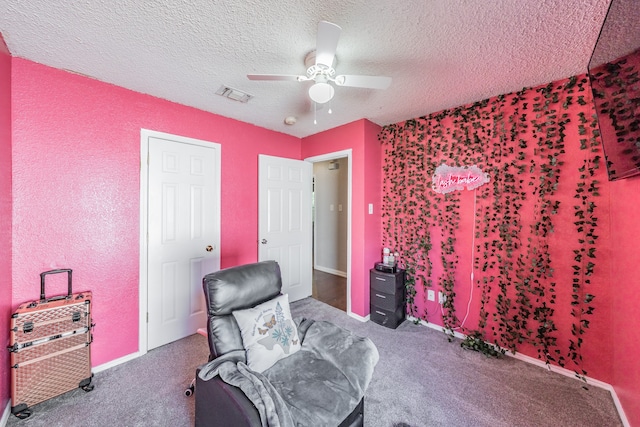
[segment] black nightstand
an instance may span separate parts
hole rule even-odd
[[[405,270],[399,269],[394,273],[386,273],[371,269],[370,272],[370,319],[374,322],[387,327],[395,329],[401,323],[405,320]]]

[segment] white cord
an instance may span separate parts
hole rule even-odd
[[[475,231],[476,215],[477,193],[477,189],[474,189],[474,196],[473,219],[474,228],[472,231],[472,237],[471,260],[470,290],[469,300],[467,306],[467,311],[463,320],[459,326],[452,328],[454,330],[461,329],[464,325],[468,317],[470,310],[471,303],[473,299],[474,277],[474,267],[475,245]],[[442,304],[440,304],[441,312],[444,317],[444,310]]]
[[[474,189],[474,195],[473,218],[472,238],[471,259],[471,263],[470,286],[470,294],[466,314],[461,324],[458,329],[463,327],[468,317],[470,310],[471,303],[473,299],[474,279],[474,267],[475,245],[475,233],[476,215],[477,193],[477,189]]]

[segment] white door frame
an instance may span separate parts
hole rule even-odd
[[[148,200],[149,138],[152,137],[217,149],[219,153],[216,157],[216,181],[219,187],[221,182],[221,145],[217,143],[180,136],[141,128],[140,173],[140,235],[139,239],[140,245],[139,276],[139,335],[138,356],[146,354],[148,350],[147,337],[148,283]],[[220,231],[220,188],[217,195],[214,201],[215,206],[214,225]],[[220,232],[212,244],[220,255]],[[219,269],[220,256],[217,260],[217,268]]]
[[[351,302],[351,268],[352,238],[352,164],[352,149],[339,151],[306,158],[303,160],[314,163],[343,158],[347,157],[348,165],[348,192],[347,215],[347,270],[346,274],[347,284],[347,314],[352,315]],[[315,238],[315,224],[313,232]]]

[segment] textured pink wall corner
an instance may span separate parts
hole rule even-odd
[[[369,315],[369,285],[367,248],[370,243],[369,233],[379,234],[379,229],[372,231],[367,229],[366,216],[367,204],[369,200],[376,203],[375,184],[367,186],[368,182],[379,182],[380,176],[380,165],[366,165],[366,155],[365,143],[370,142],[371,136],[366,135],[365,130],[371,126],[377,126],[363,119],[317,134],[302,139],[302,159],[306,158],[344,150],[352,149],[352,199],[351,228],[352,232],[351,243],[351,308],[354,313],[361,316]],[[375,145],[373,149],[379,150],[379,146]]]
[[[631,426],[640,426],[640,363],[637,358],[640,351],[640,280],[640,261],[638,240],[640,235],[640,223],[638,217],[640,202],[640,176],[610,183],[611,240],[613,243],[611,249],[611,279],[609,283],[613,295],[611,303],[613,320],[611,330],[613,337],[611,349],[605,349],[613,353],[613,384]]]
[[[0,341],[3,350],[9,343],[9,321],[12,307],[11,294],[12,285],[11,276],[11,260],[12,188],[12,160],[11,123],[11,69],[12,59],[0,33],[0,273]],[[0,404],[3,408],[5,403],[10,397],[10,389],[9,352],[0,350]]]
[[[138,351],[140,129],[145,128],[220,143],[222,156],[221,233],[221,267],[257,261],[257,170],[259,153],[291,158],[300,158],[300,139],[142,94],[21,59],[15,58],[13,62],[13,182],[14,186],[13,267],[13,305],[39,297],[39,273],[52,268],[66,267],[74,269],[74,290],[92,290],[94,298],[95,341],[92,350],[92,363],[96,366]],[[52,279],[49,293],[53,294],[65,292],[64,286]]]
[[[369,271],[375,263],[381,261],[382,257],[381,203],[382,199],[382,150],[378,137],[381,127],[369,121],[363,121],[364,131],[363,139],[365,176],[364,204],[361,209],[365,226],[364,233],[364,245],[363,264],[359,265],[363,271],[363,275],[367,284],[363,289],[362,298],[363,309],[365,314],[370,314],[370,300]],[[368,205],[373,204],[373,213],[369,214]]]

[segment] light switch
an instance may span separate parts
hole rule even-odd
[[[342,212],[343,208],[342,204],[339,204],[338,207],[338,211],[341,212]]]
[[[373,214],[373,203],[370,203],[368,206],[368,212],[369,214]]]
[[[330,211],[334,211],[335,209],[335,208],[334,204],[330,204]]]

